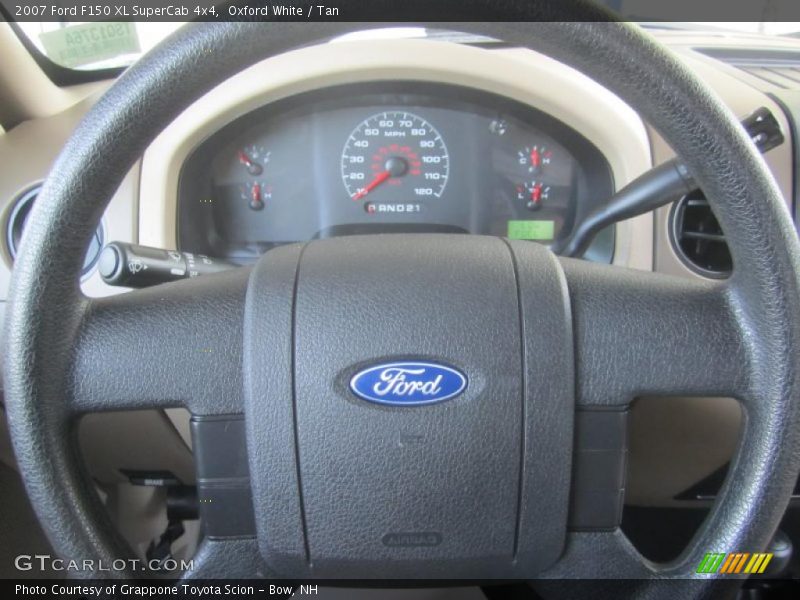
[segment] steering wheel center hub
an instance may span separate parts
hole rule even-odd
[[[261,553],[276,572],[320,576],[435,577],[441,573],[465,577],[522,577],[532,575],[558,559],[564,540],[569,479],[573,406],[570,314],[558,263],[546,250],[532,244],[511,245],[497,238],[454,236],[368,236],[322,241],[269,253],[252,272],[245,319],[246,409],[251,476]]]

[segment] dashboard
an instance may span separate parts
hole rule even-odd
[[[615,188],[610,168],[602,153],[578,132],[549,115],[505,97],[470,88],[426,82],[375,82],[331,87],[274,102],[247,113],[214,132],[194,149],[182,166],[178,189],[177,237],[180,248],[241,263],[252,262],[275,245],[344,235],[382,233],[437,232],[492,235],[548,243],[568,232],[578,218],[607,199]],[[598,238],[589,255],[592,259],[610,262],[613,254],[613,229]]]
[[[247,264],[272,246],[326,236],[416,230],[442,230],[519,236],[544,244],[568,230],[583,211],[591,210],[650,167],[673,158],[673,151],[631,108],[601,86],[543,55],[517,48],[489,47],[414,39],[372,39],[304,47],[250,67],[209,92],[176,118],[143,154],[114,195],[102,220],[106,240],[188,251]],[[628,499],[635,505],[662,505],[727,461],[736,447],[741,416],[737,403],[706,399],[668,398],[661,405],[643,401],[632,413]],[[71,132],[111,82],[65,91],[45,81],[44,92],[27,80],[22,88],[54,106],[0,135],[0,212],[7,223],[19,198],[42,180]],[[188,417],[170,409],[167,420],[147,412],[122,414],[110,427],[110,414],[82,420],[83,434],[98,450],[86,453],[98,481],[118,481],[120,467],[146,469],[159,464],[190,482],[193,476]],[[694,50],[698,47],[761,45],[791,46],[800,57],[800,43],[789,40],[770,41],[659,32],[659,37],[741,117],[764,105],[783,120],[780,106],[741,69]],[[617,224],[586,256],[624,267],[698,278],[678,257],[670,240],[670,206]],[[402,131],[420,147],[440,161],[412,176],[412,157],[401,154],[409,171],[381,182],[354,200],[386,167],[389,156],[373,169],[375,148],[412,145],[396,141]],[[791,144],[785,144],[764,156],[788,200],[792,198],[795,170]],[[87,296],[102,296],[122,291],[104,284],[95,266],[80,284]],[[0,265],[0,302],[5,298],[13,257],[5,248]],[[412,116],[410,127],[379,122],[395,120],[395,112]],[[527,206],[536,187],[543,184],[538,208]],[[14,67],[14,73],[36,74],[36,65]],[[17,37],[0,22],[0,41]],[[0,460],[12,461],[4,446],[0,430]],[[181,454],[175,450],[174,430],[181,432]],[[256,185],[261,206],[250,206]],[[411,136],[411,129],[425,129],[425,135]],[[435,192],[417,194],[415,187]],[[517,225],[515,221],[546,224]],[[784,120],[784,131],[794,131]]]

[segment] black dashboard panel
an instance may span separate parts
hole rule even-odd
[[[327,88],[266,105],[235,120],[206,139],[191,154],[181,170],[178,198],[178,247],[247,264],[275,245],[341,235],[395,232],[452,232],[496,235],[547,243],[570,230],[576,220],[612,195],[613,184],[608,163],[600,152],[576,131],[538,110],[495,94],[448,85],[417,82],[377,82]],[[612,230],[600,235],[586,256],[594,260],[611,261],[613,248]]]

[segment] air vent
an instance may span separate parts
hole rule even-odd
[[[728,277],[732,270],[732,259],[722,230],[705,197],[701,191],[695,191],[674,204],[670,216],[670,231],[672,244],[677,254],[685,265],[695,272],[705,277],[720,279]]]
[[[6,222],[6,247],[13,261],[16,257],[28,217],[40,190],[42,186],[36,186],[23,193],[13,202],[13,206]],[[102,224],[97,230],[90,243],[82,270],[82,275],[86,276],[90,273],[96,264],[104,244],[104,234]]]

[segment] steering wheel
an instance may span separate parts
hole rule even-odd
[[[9,429],[29,497],[54,548],[63,558],[111,561],[133,555],[112,527],[78,457],[73,429],[77,416],[100,411],[185,407],[191,412],[200,490],[208,497],[206,536],[186,577],[307,577],[630,578],[646,580],[630,589],[634,597],[653,595],[656,579],[695,579],[682,596],[703,596],[720,576],[694,573],[705,552],[752,552],[764,549],[784,513],[800,467],[800,290],[798,240],[778,188],[746,135],[720,100],[645,33],[627,24],[591,22],[523,22],[541,18],[537,3],[475,1],[509,22],[449,25],[451,29],[484,34],[548,54],[599,81],[632,105],[667,139],[702,185],[726,233],[736,271],[727,282],[694,281],[559,258],[537,244],[481,236],[409,235],[354,236],[286,246],[268,252],[255,266],[99,299],[84,298],[78,284],[84,250],[114,189],[156,135],[193,101],[240,69],[292,48],[367,26],[338,23],[189,25],[130,68],[92,109],[63,148],[37,201],[14,273],[8,312],[4,376]],[[572,470],[583,459],[573,447],[596,421],[585,416],[617,412],[641,395],[735,396],[746,412],[740,445],[723,488],[706,522],[682,555],[670,564],[653,564],[639,555],[620,530],[577,530],[568,526],[570,498],[578,497]],[[374,366],[404,361],[449,366],[465,379],[459,396],[419,407],[376,404],[352,394],[353,379]],[[548,4],[547,18],[574,21],[576,7]]]

